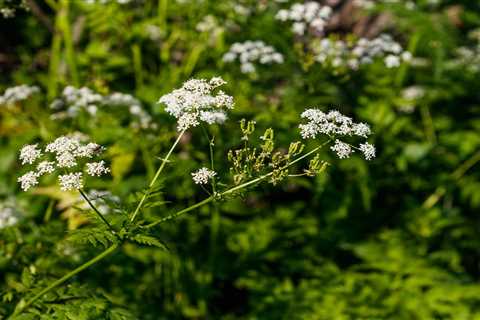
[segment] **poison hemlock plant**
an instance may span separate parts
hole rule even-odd
[[[312,149],[307,151],[302,141],[292,141],[286,151],[276,148],[273,129],[267,129],[260,138],[258,143],[254,142],[255,122],[242,120],[240,124],[242,147],[228,151],[228,159],[231,167],[229,172],[216,172],[214,168],[212,142],[210,146],[211,168],[203,167],[190,174],[194,183],[200,186],[209,194],[207,198],[190,206],[147,223],[140,219],[143,209],[155,205],[155,195],[160,190],[157,182],[178,143],[187,130],[192,130],[201,124],[224,123],[227,118],[227,111],[232,109],[234,105],[233,98],[216,88],[226,83],[220,77],[209,79],[193,79],[186,82],[182,87],[160,98],[159,102],[166,105],[166,111],[177,119],[178,135],[137,204],[130,210],[102,209],[114,213],[106,216],[100,211],[84,189],[86,176],[99,177],[111,172],[105,161],[97,159],[105,148],[95,143],[82,143],[78,138],[65,136],[58,138],[43,149],[39,148],[39,144],[27,145],[20,150],[20,159],[23,165],[36,165],[35,169],[26,173],[18,179],[22,189],[27,191],[36,186],[43,175],[58,174],[60,189],[64,191],[77,190],[93,211],[98,222],[95,227],[80,229],[74,232],[70,238],[74,243],[90,243],[94,246],[100,244],[108,249],[31,296],[26,296],[17,306],[13,315],[18,315],[35,305],[50,291],[56,288],[78,273],[111,254],[124,243],[129,242],[166,249],[164,242],[149,234],[149,230],[167,221],[175,219],[210,203],[227,201],[244,193],[249,189],[265,181],[276,185],[285,179],[303,176],[314,176],[323,172],[329,163],[321,160],[320,150],[328,145],[342,159],[350,156],[354,149],[362,151],[367,160],[371,160],[375,155],[375,147],[366,142],[357,146],[338,140],[355,137],[367,138],[371,133],[368,125],[356,122],[337,111],[323,112],[318,109],[307,109],[301,116],[309,121],[300,125],[301,135],[304,139],[324,138]],[[306,159],[311,159],[303,169],[298,169]],[[223,181],[230,173],[232,182]],[[103,206],[113,205],[113,202],[105,202]],[[212,187],[210,191],[205,188],[208,184]]]

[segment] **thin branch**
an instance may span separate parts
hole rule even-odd
[[[143,205],[143,204],[150,193],[151,188],[154,186],[157,180],[164,168],[168,160],[176,146],[179,142],[186,130],[182,130],[184,131],[181,131],[176,140],[168,152],[165,158],[163,159],[161,164],[155,175],[149,184],[147,192],[145,192],[141,199],[132,215],[131,220],[132,223],[141,209]]]
[[[114,235],[115,235],[120,239],[114,228],[111,225],[105,218],[102,214],[94,205],[84,192],[80,189],[78,191],[87,202],[97,215],[106,225]]]
[[[222,192],[209,197],[191,206],[170,215],[153,222],[142,227],[145,228],[151,228],[157,225],[170,220],[174,219],[195,209],[211,202],[217,198],[220,198],[257,183],[264,180],[274,174],[270,172],[266,174]],[[299,157],[279,169],[281,170],[286,169],[296,163],[313,154],[330,142],[330,140],[328,140],[323,143],[307,153]]]

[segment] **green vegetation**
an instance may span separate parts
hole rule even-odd
[[[480,319],[480,219],[480,2],[467,0],[359,1],[161,0],[0,0],[0,319],[291,319]]]

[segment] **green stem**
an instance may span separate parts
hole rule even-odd
[[[58,77],[59,71],[59,67],[61,56],[61,48],[62,42],[60,17],[61,17],[60,11],[56,13],[55,24],[50,53],[49,70],[49,79],[48,86],[47,90],[49,99],[53,99],[57,93],[57,88],[59,80]]]
[[[70,26],[69,19],[68,15],[69,15],[70,0],[60,0],[60,6],[61,8],[59,14],[60,14],[59,19],[60,26],[65,44],[65,49],[67,65],[68,65],[72,81],[75,86],[79,86],[79,79],[78,75],[74,48]]]
[[[115,230],[105,218],[93,204],[83,191],[83,190],[80,189],[78,190],[82,196],[87,202],[97,215],[107,226],[114,235],[118,236]],[[119,239],[120,241],[120,238]]]
[[[98,255],[67,274],[61,278],[55,281],[47,287],[41,291],[23,305],[17,308],[14,312],[10,317],[10,319],[20,314],[24,310],[33,304],[37,300],[42,297],[42,296],[56,287],[62,284],[80,272],[94,264],[107,256],[117,249],[118,245],[119,244],[115,244],[110,247]]]
[[[145,192],[137,206],[130,220],[133,222],[141,209],[143,205],[150,192],[150,189],[153,187],[164,168],[168,160],[176,146],[179,142],[186,130],[182,130],[184,131],[181,131],[176,140],[168,152],[165,158],[163,159],[161,164],[155,175],[149,184],[147,192]]]
[[[273,171],[266,174],[244,183],[229,189],[220,193],[209,197],[191,206],[170,215],[153,222],[142,227],[145,228],[151,228],[157,225],[170,220],[174,219],[195,209],[211,202],[216,198],[220,198],[227,195],[257,183],[273,175]],[[312,150],[305,154],[299,157],[282,167],[280,170],[286,169],[296,163],[311,155],[319,150],[323,147],[330,142],[330,139]]]

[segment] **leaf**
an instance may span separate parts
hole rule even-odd
[[[111,231],[107,229],[99,227],[93,228],[88,228],[76,230],[72,232],[66,240],[75,243],[84,244],[89,243],[96,247],[100,244],[104,246],[104,247],[108,247],[109,245],[117,242],[117,238],[113,235]]]
[[[137,243],[150,246],[154,246],[160,248],[164,250],[168,250],[168,249],[161,241],[156,238],[152,236],[141,234],[137,234],[132,238],[130,239]]]

